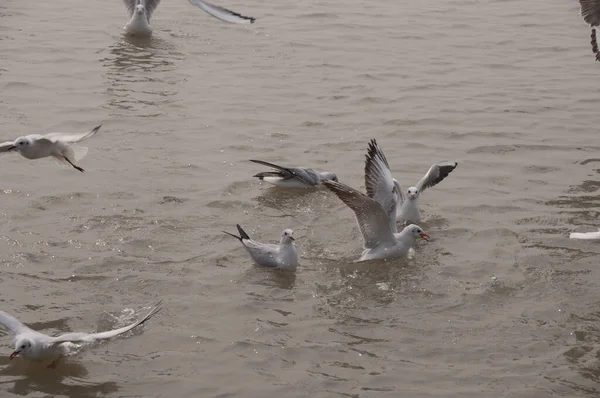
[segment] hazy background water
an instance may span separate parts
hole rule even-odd
[[[598,142],[600,65],[595,62],[576,0],[520,1],[465,0],[222,2],[217,3],[258,20],[253,26],[223,24],[182,0],[164,0],[153,17],[154,35],[148,42],[124,39],[125,8],[118,0],[56,0],[45,2],[3,0],[0,4],[0,113],[2,141],[33,132],[85,131],[102,122],[101,132],[86,143],[91,152],[80,162],[86,173],[58,167],[49,159],[30,161],[18,156],[0,157],[0,285],[2,309],[49,333],[76,330],[103,330],[125,323],[161,298],[166,310],[131,336],[93,347],[53,372],[7,362],[12,346],[8,335],[1,339],[0,388],[1,396],[58,397],[338,397],[497,397],[598,396],[600,332],[598,242],[569,241],[568,232],[594,230],[599,224]],[[330,193],[279,193],[250,177],[264,168],[246,161],[252,158],[337,172],[340,180],[363,190],[363,160],[369,138],[378,139],[396,176],[406,186],[417,181],[435,160],[456,159],[460,166],[440,185],[423,193],[424,228],[433,240],[418,244],[416,259],[354,266],[362,242],[351,211]],[[294,276],[253,266],[240,244],[220,231],[234,231],[240,222],[256,240],[277,241],[282,228],[293,227],[303,262]]]

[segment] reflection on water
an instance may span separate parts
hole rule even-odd
[[[175,61],[183,59],[183,55],[175,51],[173,44],[164,40],[152,37],[148,38],[141,38],[125,36],[109,48],[109,56],[100,60],[107,69],[106,76],[108,81],[106,92],[109,98],[107,107],[113,110],[142,110],[148,107],[156,107],[171,103],[178,92],[173,88],[183,80],[176,72]]]
[[[254,284],[272,287],[276,287],[285,290],[290,290],[295,287],[296,277],[296,273],[289,271],[273,269],[253,264],[250,268],[243,273],[241,280]]]
[[[3,358],[0,363],[3,367],[0,371],[1,384],[14,384],[8,391],[16,395],[27,396],[34,392],[40,392],[49,396],[90,397],[103,396],[118,391],[117,383],[111,382],[93,383],[80,379],[88,376],[88,371],[82,364],[66,360],[54,369],[48,369],[46,363],[19,360],[8,362],[8,358]]]

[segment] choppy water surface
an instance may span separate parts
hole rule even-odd
[[[103,122],[101,133],[86,143],[91,151],[81,163],[87,173],[58,167],[50,160],[29,161],[17,156],[0,157],[0,284],[2,309],[49,333],[77,330],[106,330],[162,298],[166,309],[139,332],[89,349],[54,372],[9,363],[10,338],[1,339],[0,386],[1,396],[60,397],[272,397],[497,397],[598,396],[600,328],[598,242],[568,240],[568,232],[594,230],[599,224],[599,68],[589,47],[589,30],[580,19],[577,1],[524,2],[491,0],[375,1],[232,2],[219,4],[259,19],[251,27],[223,24],[183,1],[165,0],[153,16],[154,36],[150,41],[124,39],[125,9],[119,1],[56,0],[51,2],[5,0],[0,6],[0,114],[2,140],[33,132],[84,131]],[[340,180],[363,190],[363,160],[369,138],[378,138],[395,174],[406,185],[415,183],[434,161],[453,158],[460,164],[447,180],[423,194],[424,227],[433,241],[419,243],[415,260],[353,265],[362,245],[352,212],[332,194],[277,192],[250,177],[264,168],[246,161],[251,158],[338,172]],[[294,276],[254,267],[240,244],[220,231],[233,230],[240,222],[256,240],[275,241],[284,227],[294,228],[303,263]]]

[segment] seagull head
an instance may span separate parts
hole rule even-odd
[[[136,5],[135,10],[136,13],[141,15],[145,13],[145,8],[144,4],[142,0],[138,0]]]
[[[27,339],[19,339],[15,344],[15,349],[11,355],[10,354],[9,360],[11,360],[18,356],[18,355],[31,349],[32,345],[31,341]]]
[[[31,144],[31,140],[29,138],[25,137],[19,137],[14,143],[8,150],[19,150],[23,149],[27,147]]]
[[[419,238],[429,241],[430,239],[429,235],[426,234],[419,226],[415,224],[412,224],[407,227],[412,235],[415,239],[415,240]]]
[[[282,234],[281,239],[281,243],[283,244],[287,244],[291,243],[295,240],[293,237],[293,231],[290,229],[285,229]]]
[[[410,187],[407,192],[408,196],[409,199],[413,200],[418,198],[419,193],[417,188],[415,187]]]

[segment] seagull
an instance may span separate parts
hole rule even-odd
[[[286,229],[282,232],[281,239],[279,244],[265,244],[257,242],[251,239],[238,223],[237,228],[240,236],[235,235],[225,231],[223,232],[239,240],[243,245],[256,263],[263,266],[285,270],[295,270],[298,265],[298,257],[294,244],[293,231],[290,229]]]
[[[574,233],[570,233],[570,239],[582,239],[589,240],[600,239],[600,229],[596,232],[578,233],[572,232]]]
[[[258,178],[263,181],[267,182],[279,187],[292,188],[315,188],[320,186],[323,181],[331,180],[332,181],[338,181],[336,174],[329,172],[316,173],[312,168],[301,168],[285,167],[259,160],[249,160],[252,162],[270,167],[277,171],[262,172],[252,176]]]
[[[0,153],[18,152],[25,158],[34,160],[46,157],[53,157],[58,163],[72,166],[81,173],[85,170],[74,163],[80,160],[87,154],[88,149],[84,147],[68,144],[74,144],[89,138],[96,134],[101,127],[101,125],[94,127],[90,132],[73,134],[69,133],[50,133],[45,135],[33,134],[18,138],[14,141],[8,141],[0,144]]]
[[[592,29],[591,38],[592,50],[596,57],[596,61],[600,61],[600,52],[598,51],[598,47],[596,35],[596,31],[595,27],[600,25],[600,0],[579,0],[581,8],[580,14],[583,19]]]
[[[390,215],[378,201],[342,183],[325,180],[324,185],[349,207],[353,210],[358,225],[363,237],[363,246],[364,250],[358,262],[377,259],[388,259],[406,256],[419,237],[429,241],[430,237],[418,225],[412,224],[406,227],[399,233],[395,233],[395,223],[390,223]]]
[[[150,20],[153,13],[161,0],[123,0],[127,9],[130,19],[124,28],[128,34],[136,36],[148,36],[152,34],[152,29],[150,25]],[[254,22],[255,18],[242,15],[216,5],[200,0],[189,0],[190,3],[200,8],[212,16],[225,22],[241,24],[250,24]]]
[[[3,311],[0,311],[0,326],[7,330],[12,335],[15,346],[15,348],[9,358],[12,360],[18,356],[28,360],[42,361],[43,360],[54,360],[48,367],[55,367],[58,361],[69,353],[69,349],[73,347],[74,343],[92,343],[98,340],[108,339],[120,335],[129,331],[138,326],[143,324],[155,315],[161,310],[160,301],[144,318],[128,326],[109,331],[97,333],[67,333],[59,336],[53,337],[47,335],[31,329],[12,316]]]
[[[407,193],[403,191],[398,181],[392,177],[391,171],[384,154],[378,145],[375,139],[372,139],[369,144],[368,152],[366,156],[365,171],[365,182],[368,196],[380,202],[387,210],[397,194],[400,205],[396,219],[400,221],[406,221],[417,223],[421,221],[421,216],[418,204],[418,200],[422,191],[438,184],[448,176],[457,166],[458,162],[442,161],[432,165],[428,171],[415,186],[408,187]],[[372,179],[376,179],[381,180],[380,185],[374,185],[384,191],[376,191],[373,187]],[[392,192],[391,186],[392,184],[397,188]]]

